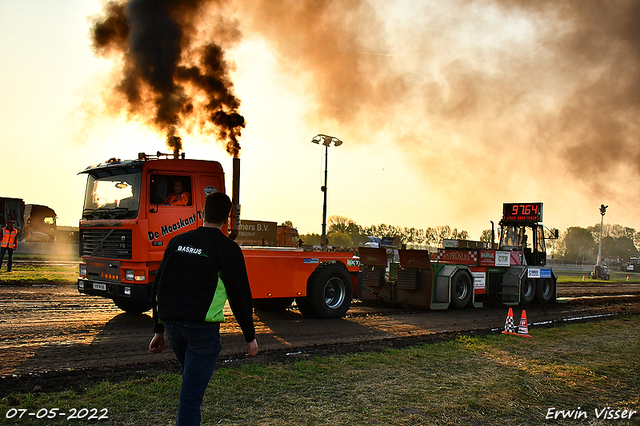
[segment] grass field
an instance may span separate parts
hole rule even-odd
[[[45,267],[26,265],[14,266],[11,272],[6,272],[6,265],[0,272],[0,284],[23,284],[39,283],[62,284],[69,284],[77,282],[78,272],[78,266],[49,266]]]
[[[293,363],[222,368],[216,371],[208,389],[203,408],[203,425],[489,425],[608,424],[623,425],[640,424],[640,340],[638,331],[640,317],[624,317],[604,321],[530,330],[531,338],[499,334],[482,337],[461,336],[457,340],[377,353],[361,353],[317,358]],[[0,400],[0,424],[68,424],[69,420],[53,411],[90,415],[107,415],[109,419],[78,422],[105,425],[174,425],[180,375],[162,375],[116,383],[85,384],[78,389],[53,393],[11,394]],[[603,419],[607,416],[628,416],[632,419]],[[38,420],[34,418],[38,413],[55,418]],[[23,410],[36,414],[18,419]]]
[[[0,271],[0,284],[26,285],[34,283],[57,284],[76,284],[78,276],[78,265],[81,259],[76,257],[62,256],[53,254],[45,255],[21,254],[15,254],[13,267],[11,272],[6,272],[7,260],[6,256]],[[15,260],[22,261],[48,261],[57,262],[61,261],[68,262],[78,262],[67,265],[40,265],[28,263],[16,263]]]
[[[636,273],[613,271],[610,274],[610,280],[596,279],[592,279],[590,276],[590,272],[576,273],[578,272],[570,272],[566,273],[562,271],[554,270],[558,280],[558,283],[579,282],[592,283],[623,283],[625,282],[636,283],[640,282],[640,274]]]

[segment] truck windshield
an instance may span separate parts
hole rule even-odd
[[[500,248],[505,250],[516,249],[522,249],[523,243],[523,228],[518,226],[506,225],[502,229],[501,235]]]
[[[142,174],[140,169],[127,169],[113,172],[105,176],[104,172],[99,175],[90,173],[87,182],[82,218],[85,219],[118,219],[133,218],[137,217],[139,207],[141,179]]]
[[[522,250],[532,252],[545,253],[544,232],[542,226],[537,225],[533,227],[531,226],[518,226],[508,225],[503,227],[501,237],[500,248],[506,250]]]

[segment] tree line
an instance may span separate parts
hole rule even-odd
[[[446,226],[439,226],[423,229],[382,224],[367,226],[361,226],[348,217],[335,215],[329,217],[327,225],[327,237],[329,245],[336,247],[355,248],[369,241],[368,236],[383,238],[388,237],[397,238],[398,244],[441,247],[444,239],[469,239],[468,231]],[[547,253],[557,259],[596,261],[600,237],[600,223],[584,228],[576,226],[570,227],[565,231],[561,232],[558,240],[553,239],[547,240]],[[626,262],[631,257],[639,257],[640,233],[633,228],[615,224],[604,224],[602,244],[602,259],[617,259],[621,262]],[[305,244],[316,245],[321,244],[321,235],[316,233],[299,235]],[[479,240],[486,242],[491,242],[491,229],[483,230]],[[496,241],[499,237],[499,230],[496,230]],[[285,224],[293,226],[288,220]]]
[[[327,237],[329,245],[336,247],[342,247],[353,248],[369,241],[369,236],[382,238],[387,237],[397,238],[399,244],[413,245],[441,246],[443,239],[468,239],[469,235],[467,231],[445,226],[430,227],[426,229],[422,229],[384,224],[374,225],[364,227],[347,217],[334,215],[329,217],[327,224]],[[321,235],[314,233],[300,235],[305,244],[317,245],[321,244]],[[292,223],[288,221],[284,223]]]
[[[571,227],[561,233],[560,237],[548,252],[553,253],[554,258],[574,260],[597,261],[601,224],[597,224],[586,228],[578,227]],[[640,232],[636,232],[635,228],[626,227],[616,224],[604,224],[602,231],[603,236],[602,240],[601,255],[602,259],[616,259],[621,262],[626,262],[631,257],[638,257],[640,242]]]

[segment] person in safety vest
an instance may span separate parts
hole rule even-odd
[[[181,206],[185,206],[189,205],[190,201],[190,193],[184,190],[183,184],[181,180],[176,180],[174,183],[174,193],[168,196],[165,201],[165,205]]]
[[[0,267],[1,269],[4,258],[6,252],[8,252],[8,256],[7,271],[10,272],[12,268],[12,263],[13,253],[16,248],[17,250],[18,242],[18,230],[13,227],[13,220],[8,220],[5,227],[1,230],[0,253]]]

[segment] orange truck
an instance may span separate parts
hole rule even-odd
[[[202,225],[205,196],[213,192],[226,190],[223,167],[218,162],[186,159],[182,156],[167,154],[146,155],[141,153],[136,160],[121,160],[113,158],[103,163],[87,167],[81,174],[88,175],[82,215],[79,225],[79,253],[83,260],[80,265],[78,289],[81,293],[111,298],[119,308],[131,313],[146,312],[151,306],[151,286],[169,240],[174,236]],[[300,312],[305,316],[319,318],[339,318],[346,314],[354,297],[360,298],[361,290],[359,259],[351,253],[329,252],[310,252],[294,247],[243,247],[255,307],[265,309],[286,309],[295,299]],[[240,159],[233,159],[232,199],[234,204],[228,229],[223,230],[233,238],[237,235],[240,222],[239,189]]]

